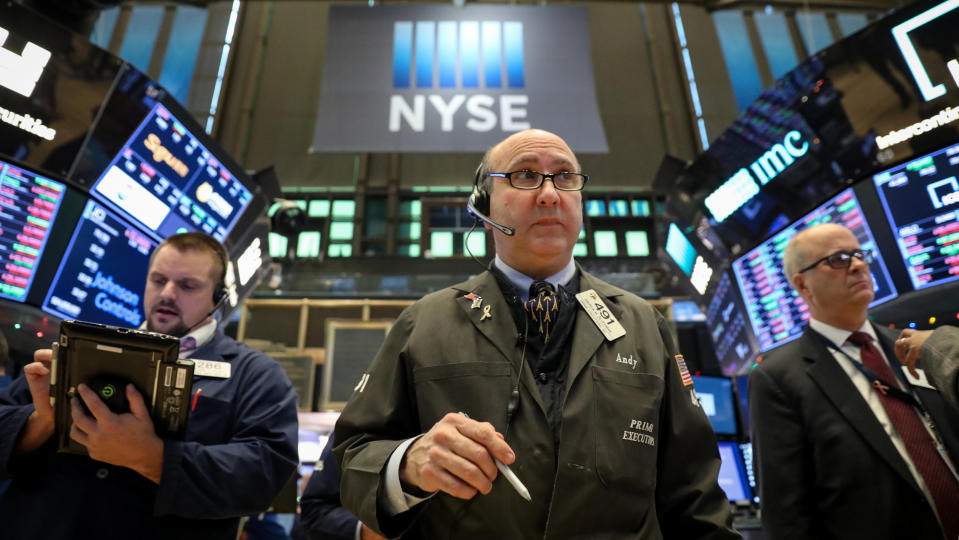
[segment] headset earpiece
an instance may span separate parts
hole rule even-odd
[[[468,212],[477,219],[488,224],[499,231],[508,236],[514,235],[515,229],[511,227],[498,223],[489,217],[491,203],[488,188],[481,186],[481,175],[482,171],[478,170],[474,179],[473,188],[472,192],[468,200],[467,207]]]
[[[214,290],[213,295],[213,300],[214,306],[219,306],[228,293],[228,289],[224,286],[219,286]]]
[[[470,202],[475,209],[484,215],[488,216],[490,212],[490,197],[487,189],[481,185],[481,173],[478,171],[474,179],[473,188],[470,198]]]

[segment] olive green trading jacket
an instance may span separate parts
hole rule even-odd
[[[740,538],[729,526],[729,503],[716,482],[720,462],[714,434],[693,393],[691,379],[685,385],[675,358],[676,352],[662,316],[645,301],[581,271],[581,291],[593,290],[626,329],[626,335],[609,343],[581,306],[576,308],[559,454],[555,452],[543,405],[508,306],[492,274],[486,272],[470,280],[429,295],[407,308],[399,317],[337,423],[335,455],[342,465],[341,498],[345,507],[370,526],[389,537],[440,539],[521,539],[534,538],[655,539]],[[424,433],[446,413],[466,411],[471,418],[492,423],[514,450],[517,459],[511,468],[531,492],[532,502],[525,502],[500,474],[489,493],[466,501],[441,493],[393,518],[378,510],[377,499],[385,488],[381,475],[393,450],[404,440]],[[517,372],[520,376],[520,405],[507,431],[506,410]],[[471,309],[470,292],[481,297],[484,308]],[[490,317],[483,319],[486,304]]]

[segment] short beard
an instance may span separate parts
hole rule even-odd
[[[181,322],[166,332],[161,332],[167,335],[179,338],[184,336],[190,332],[190,328],[185,325],[181,318]],[[154,332],[159,332],[152,326],[152,322],[148,317],[147,322],[147,330]]]

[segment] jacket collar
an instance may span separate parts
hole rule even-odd
[[[800,347],[803,352],[803,358],[809,365],[806,371],[808,375],[853,429],[859,433],[892,468],[920,493],[920,489],[904,461],[878,420],[846,373],[839,364],[827,346],[822,335],[808,327],[801,338]],[[887,349],[886,337],[878,333],[880,345]]]
[[[190,357],[192,359],[199,359],[208,360],[220,358],[225,361],[227,361],[239,355],[239,344],[234,340],[226,336],[222,328],[218,326],[212,338],[204,345],[198,348]]]

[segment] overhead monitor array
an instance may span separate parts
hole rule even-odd
[[[758,356],[799,336],[810,314],[780,271],[782,250],[796,231],[827,219],[848,226],[876,259],[870,268],[876,285],[874,307],[899,295],[959,281],[959,133],[955,128],[959,112],[959,86],[954,84],[950,66],[959,47],[959,5],[953,0],[929,0],[909,5],[803,60],[769,87],[677,177],[665,204],[676,227],[667,227],[666,244],[677,230],[689,242],[674,245],[695,250],[714,272],[711,280],[687,280],[689,295],[704,309],[724,370],[736,373],[753,365],[745,358]],[[669,265],[691,278],[691,250],[667,250]],[[731,293],[747,316],[746,331],[740,334]],[[742,355],[734,352],[748,345],[754,350]],[[735,278],[731,283],[722,277],[728,272]]]
[[[0,107],[20,119],[0,128],[0,207],[0,298],[35,306],[54,316],[131,327],[140,326],[143,316],[142,294],[150,253],[165,237],[184,231],[203,231],[224,243],[231,257],[227,269],[228,311],[250,292],[264,272],[266,227],[255,221],[268,204],[260,188],[204,131],[167,92],[139,70],[18,4],[0,4],[0,20],[7,38],[0,46],[12,72],[31,76],[0,79]]]

